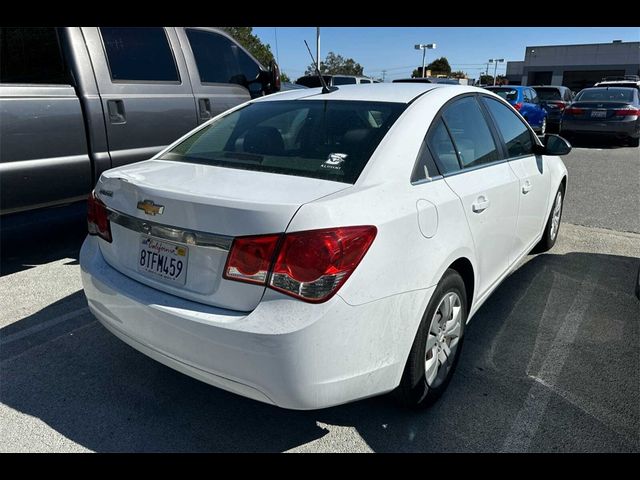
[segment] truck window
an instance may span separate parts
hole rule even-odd
[[[234,83],[246,86],[249,81],[255,80],[260,72],[260,66],[236,44],[225,36],[208,31],[193,29],[185,29],[191,47],[202,83]]]
[[[117,81],[150,81],[179,82],[180,78],[172,52],[165,32],[162,27],[100,27],[100,31],[103,41],[112,80]]]
[[[0,83],[25,84],[70,84],[70,79],[62,55],[55,28],[8,28],[2,27],[0,31]]]

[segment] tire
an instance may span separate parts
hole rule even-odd
[[[631,137],[628,142],[631,147],[636,147],[640,146],[640,137],[636,138]]]
[[[532,253],[540,253],[548,251],[555,245],[558,235],[560,227],[564,201],[565,188],[561,185],[554,198],[554,202],[542,237],[539,243],[533,248]],[[558,201],[559,203],[559,210],[557,213],[556,211],[558,207]]]
[[[465,325],[468,313],[466,292],[463,280],[457,271],[448,268],[437,286],[428,305],[419,327],[407,361],[399,387],[394,392],[397,400],[403,405],[410,408],[423,408],[429,406],[440,397],[448,385],[459,359],[464,337]],[[450,322],[442,322],[443,315],[448,311],[451,313],[447,317],[456,323],[451,323],[449,328],[441,329],[442,325]],[[433,346],[427,349],[427,340]],[[453,309],[447,306],[453,304]]]

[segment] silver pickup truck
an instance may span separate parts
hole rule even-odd
[[[267,69],[223,31],[212,28],[152,27],[71,27],[67,28],[0,28],[0,215],[74,202],[85,198],[102,172],[110,168],[148,158],[185,133],[223,111],[252,98],[280,90],[280,78],[275,62]]]

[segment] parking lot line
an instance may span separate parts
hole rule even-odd
[[[571,347],[580,328],[587,312],[600,272],[600,268],[591,266],[584,277],[580,288],[564,319],[539,371],[535,376],[535,380],[527,394],[525,403],[519,412],[501,448],[501,452],[527,452],[531,443],[534,438],[543,419],[549,402],[554,392],[554,387],[557,380],[571,351]],[[552,287],[550,295],[555,291]]]
[[[88,307],[83,307],[83,308],[64,314],[13,334],[0,338],[0,345],[6,345],[10,343],[24,338],[36,333],[54,326],[58,324],[74,318],[88,312]]]

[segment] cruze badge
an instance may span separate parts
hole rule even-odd
[[[163,214],[164,206],[160,205],[156,205],[152,200],[146,200],[146,199],[137,203],[137,209],[143,210],[145,214],[154,216]]]
[[[344,162],[348,155],[343,153],[330,153],[326,161],[322,165],[323,168],[340,169],[343,162]]]

